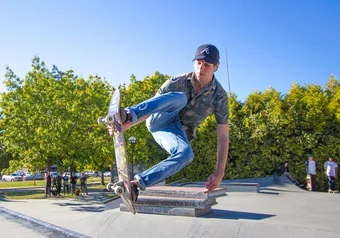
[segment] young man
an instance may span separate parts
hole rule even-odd
[[[329,192],[332,192],[336,190],[335,185],[336,187],[336,180],[335,180],[337,176],[337,171],[338,165],[333,161],[333,157],[331,156],[330,156],[328,161],[325,162],[324,166],[326,175],[328,179],[329,188]]]
[[[278,169],[278,174],[281,176],[285,176],[292,182],[296,185],[301,186],[301,185],[293,175],[292,176],[289,170],[289,166],[288,168],[289,164],[288,161],[286,161],[280,165]]]
[[[76,183],[78,178],[76,177],[74,172],[71,172],[70,183],[71,181],[71,187],[72,195],[76,194],[75,193],[76,187]]]
[[[51,192],[52,178],[50,172],[51,171],[47,171],[46,176],[45,174],[46,178],[46,184],[45,193],[45,197],[49,196],[50,198],[51,196]]]
[[[121,111],[122,117],[127,119],[123,124],[124,131],[144,121],[158,144],[170,154],[168,158],[162,161],[151,168],[139,174],[135,175],[132,187],[134,199],[138,197],[138,189],[144,190],[148,187],[165,179],[181,170],[185,167],[193,160],[194,156],[192,149],[189,142],[195,137],[197,128],[212,112],[215,115],[217,124],[217,137],[218,139],[216,169],[208,178],[206,182],[206,188],[203,192],[208,192],[219,187],[224,175],[228,155],[229,141],[229,129],[228,118],[229,112],[228,101],[228,97],[226,92],[214,76],[214,72],[217,71],[219,64],[219,51],[214,45],[206,44],[197,48],[194,60],[194,72],[182,75],[172,78],[165,82],[154,97],[139,104]],[[114,134],[114,130],[109,127],[110,136]]]
[[[64,172],[63,177],[63,182],[64,180],[63,184],[63,188],[64,194],[65,196],[65,192],[67,189],[67,194],[69,194],[69,177],[66,172]]]
[[[81,173],[80,182],[81,187],[80,190],[81,190],[83,195],[85,194],[88,195],[87,182],[87,177],[84,172]]]
[[[316,191],[316,174],[317,162],[313,160],[313,156],[311,155],[309,155],[308,160],[306,162],[306,171],[307,173],[310,177],[311,191]]]

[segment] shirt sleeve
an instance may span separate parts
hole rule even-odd
[[[226,93],[225,93],[220,96],[216,103],[216,110],[215,108],[214,113],[216,120],[217,124],[228,124],[229,114],[229,110],[228,97]]]
[[[177,92],[185,90],[185,80],[186,75],[182,75],[180,76],[176,76],[169,79],[164,82],[162,86],[158,90],[156,95],[159,95],[164,94],[170,92]]]

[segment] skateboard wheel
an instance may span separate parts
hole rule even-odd
[[[105,118],[105,122],[108,124],[110,124],[114,123],[114,116],[112,115],[107,115]]]
[[[99,117],[97,120],[98,124],[104,124],[105,122],[105,118],[103,117]]]
[[[120,186],[115,186],[114,188],[114,192],[118,195],[122,195],[124,192],[124,188]]]
[[[112,183],[108,183],[106,187],[108,191],[113,191],[113,184]]]

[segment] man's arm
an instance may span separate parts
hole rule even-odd
[[[203,191],[205,192],[209,192],[216,188],[218,188],[220,185],[224,175],[227,161],[228,157],[229,141],[229,124],[218,124],[217,127],[217,136],[218,140],[217,151],[217,156],[216,169],[214,173],[210,175],[206,183],[206,190]]]

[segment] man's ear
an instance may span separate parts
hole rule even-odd
[[[216,72],[218,70],[219,64],[220,63],[216,63],[214,66],[214,72]]]

